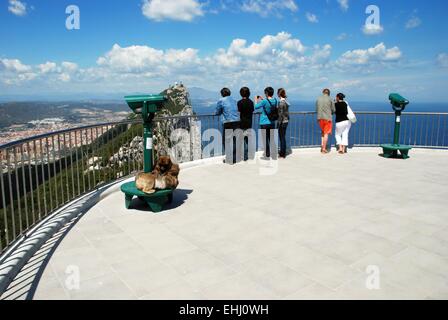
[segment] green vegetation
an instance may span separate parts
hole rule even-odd
[[[138,156],[138,146],[129,147],[135,137],[143,136],[143,125],[138,123],[131,124],[120,124],[106,130],[100,127],[94,128],[94,132],[104,132],[96,137],[90,144],[72,148],[66,151],[62,150],[62,157],[55,162],[47,164],[39,164],[35,170],[44,170],[48,178],[32,190],[25,194],[20,185],[11,192],[19,197],[7,205],[0,209],[0,251],[25,231],[29,229],[48,215],[69,202],[94,189],[141,170],[144,162]],[[163,110],[157,114],[157,117],[171,116],[181,113],[189,105],[188,90],[182,86],[170,88],[161,93],[168,96],[168,100]],[[170,146],[169,135],[172,129],[169,122],[158,122],[155,127],[154,142],[156,149],[160,146]],[[17,181],[22,181],[22,175],[27,175],[26,182],[29,178],[26,173],[30,168],[25,164]],[[127,119],[139,121],[139,116],[131,113]],[[88,134],[87,130],[82,130],[83,141]],[[7,217],[7,225],[5,225],[5,217]],[[7,230],[8,242],[6,235]]]
[[[67,162],[67,167],[24,196],[20,189],[20,197],[11,204],[0,209],[0,239],[2,249],[6,246],[6,235],[5,230],[7,228],[9,242],[34,225],[49,214],[81,195],[117,179],[128,175],[141,169],[143,164],[138,160],[120,162],[112,157],[119,152],[121,147],[127,145],[136,137],[142,135],[142,124],[122,124],[108,130],[90,144],[73,149],[71,154],[64,158],[57,160],[57,162]],[[54,172],[54,161],[48,166],[44,166],[44,170]],[[99,165],[98,170],[89,170],[89,167]],[[100,159],[97,163],[91,163],[94,158]],[[8,224],[6,228],[4,218],[6,214]],[[41,170],[42,164],[37,168]]]

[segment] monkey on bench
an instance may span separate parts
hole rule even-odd
[[[151,194],[156,192],[157,190],[172,189],[176,189],[179,183],[178,178],[180,170],[179,165],[172,163],[170,156],[161,156],[158,160],[154,169],[152,173],[139,173],[136,178],[136,185],[137,189],[147,194]]]

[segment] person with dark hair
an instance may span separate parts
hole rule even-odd
[[[231,96],[231,92],[230,89],[226,88],[223,88],[221,91],[221,96],[223,97],[227,97]]]
[[[251,134],[253,114],[254,110],[254,104],[250,97],[251,93],[249,87],[244,87],[240,89],[240,94],[242,98],[238,103],[238,110],[240,114],[241,123],[240,127],[243,131],[244,141],[244,161],[247,161],[249,158],[249,138]],[[252,159],[252,154],[251,157]]]
[[[267,99],[262,98],[261,96],[257,96],[255,110],[261,110],[260,122],[259,122],[262,133],[262,138],[264,146],[265,151],[264,155],[267,159],[272,157],[275,161],[277,158],[277,148],[274,139],[271,140],[271,136],[274,132],[275,126],[275,121],[270,120],[270,115],[274,113],[277,109],[278,105],[277,99],[273,97],[274,95],[274,89],[271,87],[267,87],[264,92]],[[271,155],[271,150],[275,151],[273,155]]]
[[[290,105],[287,99],[286,91],[284,88],[278,89],[278,96],[280,100],[278,107],[279,116],[278,123],[279,137],[280,143],[280,147],[279,158],[286,158],[286,151],[287,147],[286,138],[286,133],[289,122],[290,117],[289,116],[289,107]]]
[[[336,131],[335,133],[336,143],[339,149],[337,153],[342,154],[346,153],[347,148],[348,144],[349,133],[351,128],[351,122],[348,117],[348,104],[344,101],[345,97],[344,93],[339,93],[336,97],[336,101],[335,105],[336,111]]]
[[[225,162],[229,164],[235,164],[237,161],[237,156],[242,154],[240,149],[236,146],[241,145],[238,140],[241,140],[240,133],[241,132],[240,125],[240,117],[238,111],[237,103],[231,96],[231,91],[227,88],[223,88],[221,91],[222,98],[217,102],[216,115],[220,115],[223,126],[223,144],[226,156]]]
[[[329,134],[330,136],[332,132],[332,115],[336,112],[334,103],[330,97],[330,89],[323,89],[323,96],[319,97],[316,103],[316,108],[318,121],[322,132],[321,153],[326,154],[328,153],[327,147]]]

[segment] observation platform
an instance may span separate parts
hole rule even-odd
[[[276,167],[253,163],[242,163],[232,166],[213,161],[181,170],[179,189],[174,192],[174,202],[159,214],[152,213],[143,202],[135,199],[131,210],[125,210],[124,196],[116,185],[88,206],[82,203],[67,209],[80,212],[37,252],[20,271],[0,299],[294,299],[448,299],[448,151],[415,149],[408,161],[380,158],[381,148],[357,148],[349,151],[346,156],[333,152],[322,156],[317,149],[298,149],[285,160],[279,160]]]

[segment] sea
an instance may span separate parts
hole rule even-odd
[[[441,103],[411,103],[405,109],[400,119],[400,143],[408,145],[435,148],[448,148],[448,105]],[[350,146],[376,146],[387,143],[393,143],[394,131],[396,121],[391,104],[384,102],[364,102],[348,101],[351,107],[357,116],[357,123],[352,125],[350,133]],[[319,146],[321,138],[315,115],[292,114],[287,133],[287,140],[290,147]],[[203,117],[201,122],[202,132],[208,129],[221,129],[218,117],[205,117],[205,115],[214,115],[216,102],[208,100],[192,100],[193,109],[196,114]],[[290,100],[290,112],[313,112],[315,108],[315,102],[299,101]],[[257,116],[255,116],[253,129],[258,130]],[[391,114],[380,114],[387,111]],[[331,144],[335,144],[334,137]],[[422,113],[420,114],[408,114],[410,113]]]
[[[390,103],[386,102],[363,102],[349,101],[351,108],[355,111],[389,112],[393,111]],[[448,112],[448,103],[420,103],[412,103],[406,107],[405,112],[437,112],[441,113]],[[193,100],[192,102],[195,113],[199,115],[208,114],[214,114],[216,103],[210,100]],[[297,101],[291,100],[290,103],[291,104],[290,111],[295,112],[300,112],[315,111],[315,102],[309,101]]]

